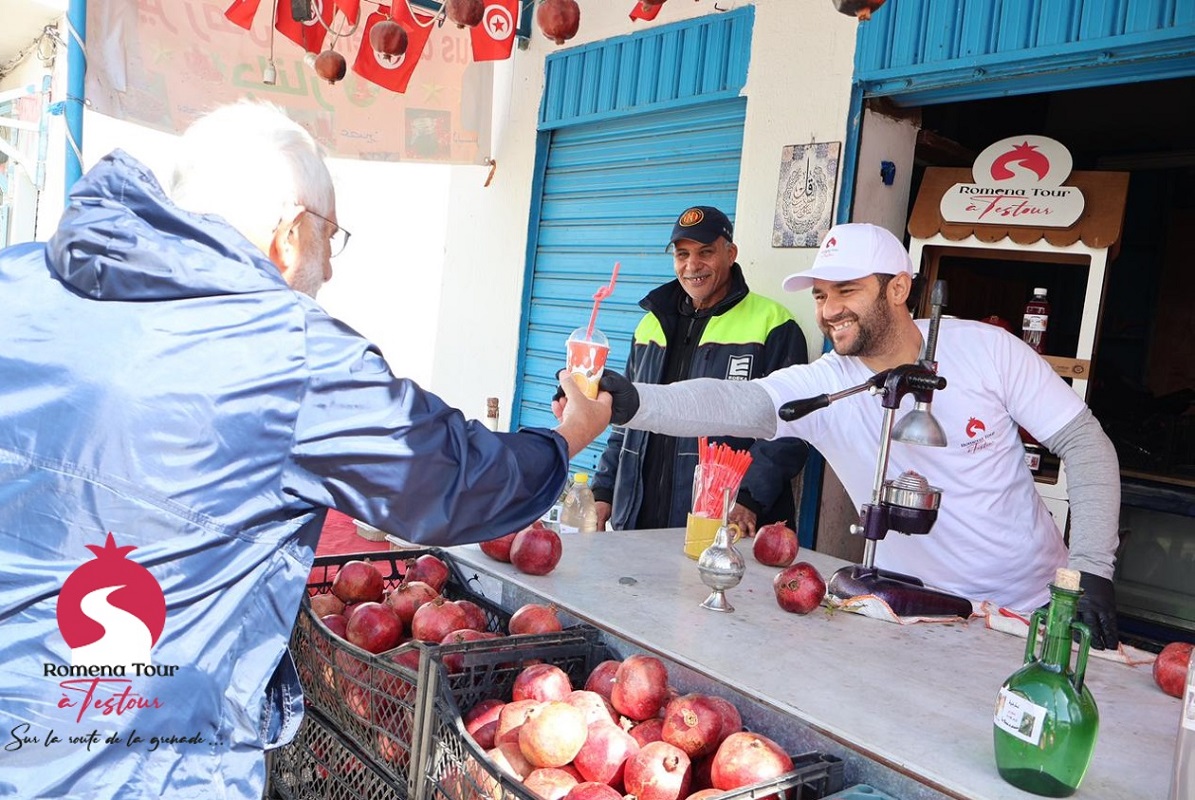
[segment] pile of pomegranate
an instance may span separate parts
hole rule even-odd
[[[560,536],[537,519],[534,523],[519,531],[479,544],[481,551],[489,557],[502,562],[510,563],[523,573],[534,575],[545,575],[551,572],[559,562],[562,555],[562,542]]]
[[[441,594],[451,574],[448,565],[430,553],[407,561],[402,581],[388,589],[384,575],[373,563],[361,560],[347,561],[336,573],[329,591],[310,596],[311,610],[331,634],[403,668],[405,674],[418,673],[420,655],[418,649],[400,646],[411,641],[444,644],[503,637],[507,632],[489,629],[491,624],[483,607],[468,599],[451,600]],[[306,686],[327,692],[354,715],[373,727],[374,749],[385,761],[408,768],[417,686],[396,671],[378,669],[347,649],[333,651],[314,676],[305,662],[300,664]],[[507,627],[511,635],[559,632],[563,627],[555,606],[528,603],[514,612]],[[442,662],[451,673],[461,670],[462,654],[445,653]]]
[[[635,654],[621,661],[611,660],[598,664],[578,689],[562,669],[546,662],[526,665],[513,682],[510,698],[484,698],[462,714],[463,726],[492,764],[546,800],[618,800],[632,795],[639,800],[699,800],[780,776],[794,769],[792,760],[776,742],[764,736],[743,731],[740,713],[732,703],[719,696],[696,693],[680,695],[669,685],[666,667],[658,658]],[[439,783],[451,800],[467,800],[479,796],[500,796],[494,776],[477,762],[447,775]]]

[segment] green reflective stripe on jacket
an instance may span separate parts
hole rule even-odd
[[[737,344],[762,343],[774,329],[793,319],[788,310],[773,300],[750,292],[740,303],[738,307],[741,313],[717,315],[709,320],[701,337],[700,344]]]
[[[762,343],[774,329],[792,320],[792,315],[786,308],[775,301],[751,292],[740,301],[734,314],[721,314],[709,318],[698,345]],[[658,316],[649,313],[642,318],[635,330],[633,339],[635,344],[666,346],[666,337]]]

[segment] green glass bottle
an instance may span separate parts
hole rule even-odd
[[[1064,797],[1075,793],[1089,766],[1099,732],[1098,707],[1084,681],[1090,645],[1090,632],[1083,623],[1075,621],[1076,606],[1081,593],[1078,571],[1059,569],[1050,590],[1050,605],[1033,613],[1027,638],[1024,665],[1005,681],[997,696],[994,720],[994,742],[997,767],[1002,778],[1022,790],[1047,797]],[[1073,631],[1079,634],[1079,647],[1074,669],[1070,668]],[[1045,631],[1038,656],[1036,635],[1044,618]]]

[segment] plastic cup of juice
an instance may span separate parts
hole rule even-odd
[[[577,328],[569,337],[566,344],[567,368],[573,380],[590,399],[597,398],[598,386],[609,352],[608,338],[595,328],[589,333],[586,328]]]

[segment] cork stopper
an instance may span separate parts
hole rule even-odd
[[[1058,568],[1055,576],[1054,585],[1059,588],[1077,592],[1080,588],[1080,573],[1076,570],[1065,568]]]

